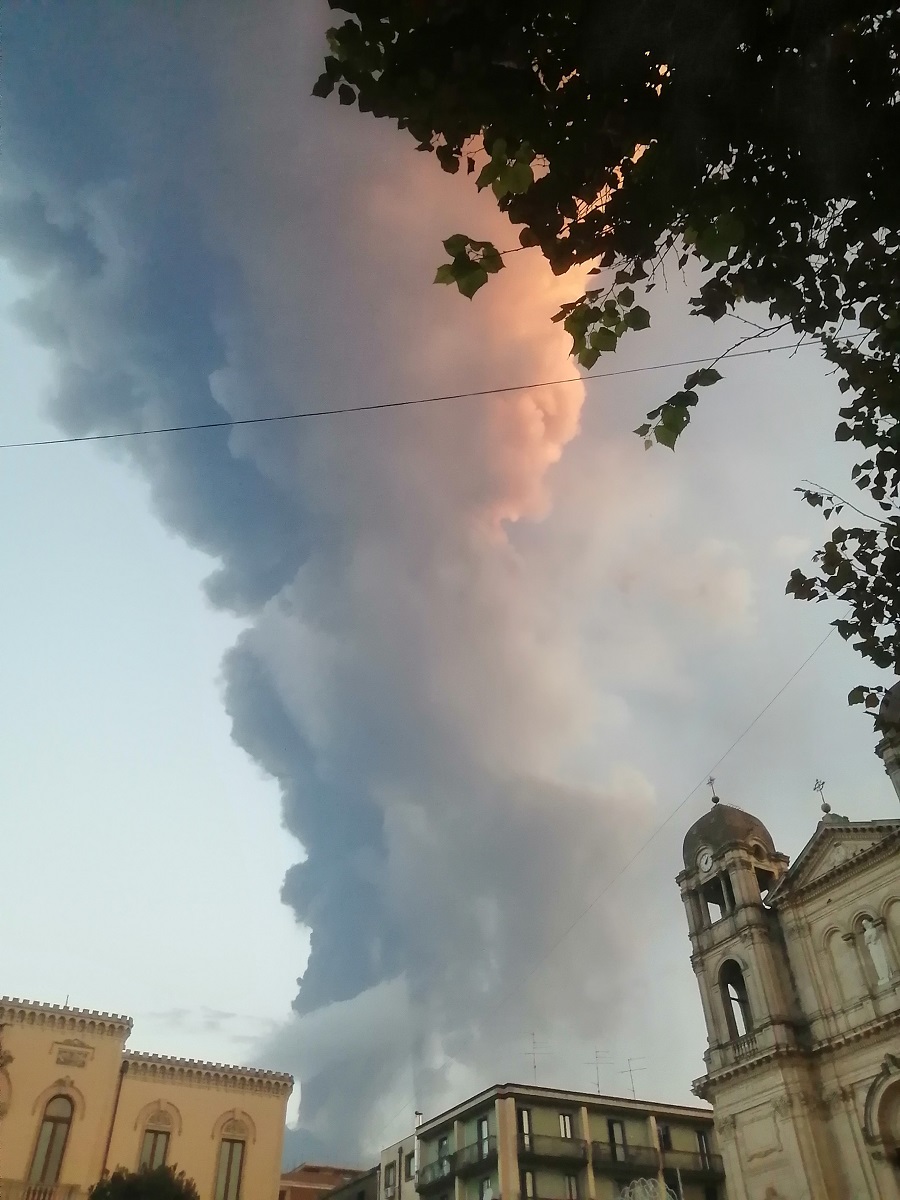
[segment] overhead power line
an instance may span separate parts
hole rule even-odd
[[[617,871],[606,879],[602,887],[568,925],[525,971],[487,1005],[485,1012],[489,1013],[510,999],[513,994],[518,992],[606,894],[643,854],[663,830],[688,803],[695,793],[707,783],[713,772],[729,756],[773,706],[835,633],[836,629],[833,625],[777,690],[696,783],[655,827]],[[412,1107],[412,1102],[407,1102],[379,1129],[379,1137]]]
[[[145,429],[79,435],[19,442],[0,443],[0,450],[35,448],[63,444],[93,442],[265,424],[396,409],[527,391],[550,387],[572,385],[600,379],[626,376],[681,367],[702,365],[732,359],[801,349],[818,344],[814,342],[799,342],[752,348],[699,358],[673,361],[578,375],[551,380],[384,402],[243,418],[234,418]]]

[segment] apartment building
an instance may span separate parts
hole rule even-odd
[[[416,1135],[412,1134],[382,1151],[380,1162],[380,1174],[381,1186],[379,1200],[416,1200]]]
[[[532,1086],[505,1084],[494,1086],[423,1123],[419,1129],[417,1190],[422,1200],[566,1200],[613,1200],[624,1195],[653,1194],[684,1200],[724,1200],[723,1162],[717,1151],[711,1110],[704,1108],[662,1104]]]

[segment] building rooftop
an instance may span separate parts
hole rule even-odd
[[[131,1017],[104,1011],[91,1010],[44,1002],[40,1002],[16,997],[2,996],[0,1000],[0,1013],[5,1009],[16,1009],[27,1012],[81,1020],[120,1024],[130,1031],[133,1026],[133,1021]]]
[[[136,1051],[126,1051],[123,1057],[128,1064],[167,1067],[182,1070],[190,1070],[203,1073],[222,1074],[256,1080],[270,1081],[293,1086],[294,1080],[290,1074],[258,1068],[225,1064]]]
[[[417,1131],[420,1135],[435,1129],[491,1098],[511,1096],[524,1096],[571,1103],[576,1102],[589,1106],[626,1112],[649,1112],[711,1123],[713,1117],[712,1108],[676,1104],[565,1089],[544,1087],[534,1084],[508,1083],[494,1085],[448,1109],[424,1121]]]
[[[749,843],[758,842],[774,857],[777,853],[771,834],[759,819],[739,808],[721,802],[714,798],[713,806],[690,827],[685,836],[683,844],[683,857],[685,866],[689,871],[695,867],[697,855],[702,847],[708,847],[713,854],[727,846],[737,842]]]

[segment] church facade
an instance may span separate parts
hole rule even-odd
[[[900,1200],[900,818],[854,822],[826,810],[809,842],[793,863],[777,850],[769,831],[754,816],[714,799],[712,808],[688,831],[684,843],[684,871],[677,877],[687,914],[694,966],[708,1030],[705,1074],[695,1082],[694,1092],[712,1104],[730,1200]],[[890,738],[878,748],[900,793],[900,759]]]

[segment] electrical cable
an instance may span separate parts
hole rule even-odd
[[[89,434],[19,442],[0,443],[0,450],[34,448],[65,444],[92,442],[264,424],[411,407],[450,401],[522,392],[543,388],[583,383],[595,380],[704,364],[757,355],[796,350],[818,344],[813,342],[783,344],[709,356],[578,375],[564,378],[464,392],[328,409],[311,410],[255,417],[237,418],[148,429]]]
[[[678,814],[721,764],[743,740],[790,686],[834,634],[836,630],[833,625],[825,635],[795,669],[787,679],[685,796],[653,830],[638,847],[632,855],[612,877],[608,879],[597,894],[529,968],[488,1005],[485,1011],[489,1012],[507,1000],[510,994],[527,982],[613,886],[630,868],[663,830]],[[411,1108],[414,1101],[409,1101],[379,1129],[379,1137],[400,1117]]]

